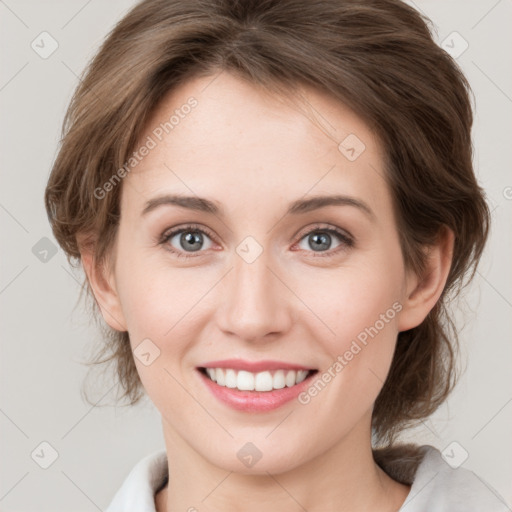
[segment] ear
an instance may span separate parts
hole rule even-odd
[[[427,261],[424,276],[418,276],[411,271],[407,273],[405,289],[405,298],[402,303],[403,307],[398,320],[397,325],[400,332],[414,328],[421,324],[438,300],[444,289],[452,262],[454,242],[454,232],[445,225],[435,244],[427,247]]]
[[[79,244],[82,264],[96,301],[106,323],[112,328],[118,331],[127,331],[126,324],[118,294],[115,285],[114,274],[112,265],[98,263],[95,259],[94,254],[94,245],[90,243],[82,245]]]

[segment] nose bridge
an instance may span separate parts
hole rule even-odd
[[[239,338],[252,339],[263,338],[266,334],[278,332],[287,328],[287,318],[285,294],[282,285],[270,269],[271,263],[269,256],[269,251],[263,251],[263,247],[258,248],[254,241],[249,239],[242,242],[237,248],[236,252],[233,256],[233,271],[228,274],[222,290],[224,296],[221,306],[218,311],[220,325],[223,330],[236,334]]]

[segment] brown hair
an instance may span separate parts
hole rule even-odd
[[[106,263],[118,227],[121,183],[100,199],[94,195],[130,157],[150,117],[165,94],[188,79],[227,71],[283,96],[297,90],[298,83],[323,91],[352,108],[375,132],[385,149],[386,178],[389,184],[405,265],[421,275],[425,268],[424,247],[435,242],[445,225],[455,232],[455,240],[452,265],[441,298],[418,327],[400,333],[389,374],[374,405],[372,425],[376,441],[391,443],[400,430],[433,413],[453,389],[456,381],[457,332],[447,309],[449,292],[459,296],[467,272],[473,268],[466,285],[473,277],[488,235],[490,216],[484,194],[473,173],[471,136],[472,116],[469,84],[451,57],[436,45],[429,30],[429,21],[400,0],[147,0],[138,4],[116,25],[88,67],[72,99],[64,120],[62,144],[45,191],[45,204],[54,235],[71,262],[81,260],[76,234],[89,234],[98,266]],[[127,333],[114,331],[103,324],[105,342],[93,364],[114,361],[123,394],[134,405],[143,395]],[[93,296],[86,278],[81,289]]]

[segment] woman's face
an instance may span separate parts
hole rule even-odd
[[[414,283],[405,272],[389,189],[385,183],[382,150],[372,132],[352,111],[327,96],[304,88],[309,106],[323,129],[297,108],[226,73],[190,81],[168,95],[148,124],[129,173],[122,182],[121,219],[113,255],[115,264],[112,283],[117,302],[110,303],[110,325],[128,330],[142,384],[162,416],[166,441],[186,448],[218,467],[239,472],[280,472],[297,466],[351,441],[352,447],[370,442],[371,409],[389,370],[398,332],[417,325],[402,306]],[[300,383],[305,373],[291,373],[290,369],[317,370]],[[214,383],[201,368],[207,367],[218,383]],[[167,199],[180,198],[181,206]],[[253,385],[262,391],[248,391]]]

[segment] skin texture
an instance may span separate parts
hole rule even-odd
[[[315,90],[303,89],[304,96],[317,114],[318,124],[288,102],[224,72],[215,76],[188,81],[166,97],[154,114],[141,141],[193,96],[198,103],[138,164],[123,181],[120,225],[112,255],[112,268],[104,273],[93,264],[92,254],[83,250],[83,264],[106,322],[115,329],[128,331],[134,349],[147,337],[160,349],[160,355],[149,367],[135,359],[145,390],[161,414],[168,459],[171,484],[156,496],[157,512],[189,509],[213,511],[289,510],[398,511],[411,488],[389,478],[372,460],[370,423],[373,404],[389,371],[398,332],[418,326],[433,307],[443,290],[451,261],[453,234],[449,230],[430,251],[428,272],[421,277],[405,271],[378,141],[362,120],[342,104]],[[194,369],[207,361],[230,358],[282,360],[325,371],[365,328],[371,326],[398,301],[402,308],[307,406],[295,400],[272,412],[249,413],[232,410],[212,396]],[[336,193],[353,196],[367,203],[374,213],[373,219],[353,206],[331,206],[298,215],[285,214],[287,205],[295,200]],[[142,217],[145,202],[164,193],[200,196],[216,201],[225,210],[224,216],[189,210],[176,206],[160,206]],[[164,232],[193,222],[206,231],[201,249],[194,252],[180,244],[179,234],[164,244],[158,242]],[[352,248],[332,233],[329,247],[316,252],[309,231],[337,227],[354,239]],[[349,161],[337,146],[351,132],[364,142],[366,149],[355,161]],[[248,235],[254,238],[264,251],[253,263],[247,263],[235,250]],[[250,469],[241,463],[236,453],[249,441],[262,452],[262,458]],[[165,248],[172,248],[191,258],[179,258]]]

